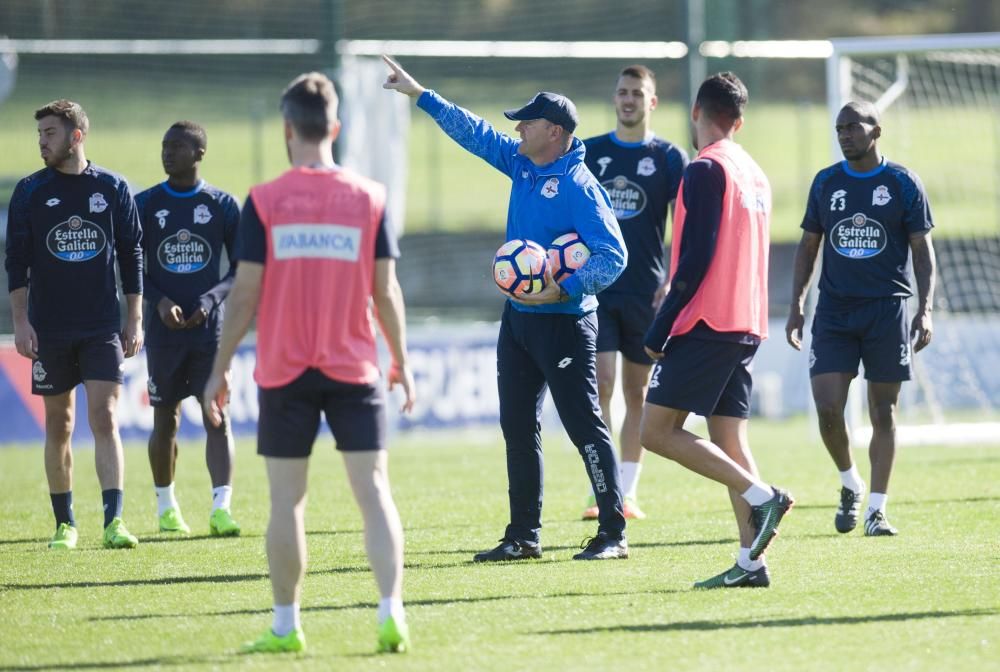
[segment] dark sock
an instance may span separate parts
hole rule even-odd
[[[102,496],[104,508],[104,527],[106,528],[114,518],[121,518],[123,507],[123,491],[118,489],[102,490]]]
[[[60,524],[67,523],[71,526],[75,527],[75,521],[72,506],[72,490],[64,493],[50,493],[53,511],[56,519],[56,529]]]

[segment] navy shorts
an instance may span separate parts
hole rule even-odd
[[[386,441],[386,419],[384,397],[381,384],[351,384],[332,380],[316,369],[308,369],[288,385],[276,388],[259,388],[258,454],[273,457],[300,458],[309,456],[320,427],[320,413],[324,413],[339,451],[364,451],[384,449]]]
[[[640,296],[633,294],[600,294],[597,311],[598,323],[597,352],[622,352],[625,359],[634,363],[650,365],[654,362],[646,355],[643,345],[645,334],[655,316],[651,303],[652,297]]]
[[[720,340],[701,339],[683,335],[668,339],[664,356],[653,368],[646,399],[647,403],[693,412],[704,417],[719,416],[748,418],[750,414],[750,403],[752,388],[751,365],[758,346]]]
[[[906,304],[903,297],[887,297],[866,302],[849,311],[817,310],[812,323],[812,343],[809,355],[810,377],[828,373],[846,373],[856,377],[860,361],[864,364],[865,378],[871,382],[892,383],[910,380],[912,355]]]
[[[38,357],[32,365],[32,394],[46,396],[53,396],[65,393],[84,381],[95,380],[114,382],[122,384],[124,379],[123,370],[124,355],[119,333],[115,333],[67,339],[62,338],[40,337],[38,344]]]
[[[195,396],[201,399],[211,371],[217,347],[215,343],[207,343],[188,346],[146,346],[148,377],[148,392],[150,404],[155,407],[174,407],[186,397]]]

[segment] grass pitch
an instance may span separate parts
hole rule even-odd
[[[375,588],[363,554],[360,520],[328,437],[321,441],[313,458],[307,517],[310,563],[303,596],[303,621],[310,648],[306,656],[238,657],[236,647],[269,626],[271,601],[263,539],[268,507],[263,463],[248,440],[239,444],[233,511],[245,530],[240,539],[220,540],[207,537],[210,490],[200,445],[182,444],[177,491],[193,537],[168,541],[156,533],[155,500],[143,445],[127,448],[126,521],[141,543],[133,552],[100,550],[100,498],[90,450],[77,451],[75,503],[81,538],[79,550],[59,555],[44,548],[53,527],[39,448],[0,449],[0,670],[50,670],[76,668],[506,670],[510,669],[747,670],[988,670],[1000,661],[1000,567],[997,541],[1000,516],[1000,454],[995,447],[901,448],[888,511],[901,536],[882,540],[834,533],[832,521],[839,485],[832,465],[804,420],[784,424],[752,423],[754,449],[766,478],[793,489],[798,502],[768,556],[774,582],[768,590],[693,591],[690,584],[731,566],[735,549],[734,525],[724,489],[655,456],[648,456],[639,494],[650,519],[629,525],[631,560],[580,564],[569,557],[595,526],[577,520],[583,504],[584,474],[579,458],[561,435],[547,435],[544,560],[510,565],[473,566],[471,555],[496,543],[506,521],[506,475],[499,434],[398,436],[393,440],[392,479],[406,532],[405,596],[415,649],[408,656],[375,656],[374,647]]]

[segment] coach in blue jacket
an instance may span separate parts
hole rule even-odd
[[[539,294],[510,299],[504,307],[497,347],[501,426],[506,444],[511,521],[497,547],[473,556],[477,562],[541,558],[540,540],[543,466],[540,431],[540,416],[546,387],[551,389],[553,400],[569,436],[583,457],[600,508],[598,532],[574,558],[583,560],[628,558],[622,496],[612,439],[600,413],[596,381],[597,294],[612,283],[625,268],[627,252],[607,194],[584,163],[584,144],[572,135],[578,122],[575,107],[567,97],[542,91],[521,109],[504,112],[506,118],[517,121],[520,142],[496,130],[486,121],[427,90],[389,57],[382,57],[391,70],[384,87],[409,95],[453,140],[512,179],[506,230],[507,239],[525,238],[545,246],[558,236],[575,230],[590,249],[591,259],[561,284],[548,277],[546,287]]]

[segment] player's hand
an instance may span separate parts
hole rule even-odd
[[[227,369],[222,375],[214,371],[209,378],[202,396],[203,411],[206,418],[216,427],[222,426],[223,418],[223,410],[228,402],[229,395],[230,373]]]
[[[411,371],[408,365],[398,365],[394,361],[389,370],[388,379],[388,388],[391,392],[396,385],[401,385],[404,393],[404,402],[400,409],[401,412],[406,413],[411,412],[416,400],[416,392],[414,379]]]
[[[542,305],[562,302],[561,301],[562,294],[559,283],[555,282],[552,275],[551,270],[547,265],[545,270],[544,287],[539,293],[517,295],[503,290],[500,291],[506,295],[514,301],[523,305]]]
[[[384,89],[396,90],[413,98],[419,97],[426,89],[421,85],[394,60],[383,53],[382,58],[391,71],[383,85]]]
[[[644,345],[644,349],[647,356],[652,359],[656,361],[660,360],[664,357],[664,353],[662,352],[655,351]]]
[[[168,298],[164,297],[157,303],[157,311],[163,323],[171,330],[177,330],[185,327],[185,322],[182,308]]]
[[[200,305],[184,323],[182,329],[192,329],[200,326],[208,319],[208,311]]]
[[[912,321],[911,332],[911,342],[913,345],[913,351],[918,352],[927,346],[931,342],[933,329],[932,320],[930,312],[919,312],[914,317]]]
[[[38,355],[38,337],[33,327],[27,319],[20,321],[15,321],[14,326],[15,343],[16,351],[21,355],[30,359],[37,359]]]
[[[804,316],[800,308],[796,306],[792,306],[791,312],[786,323],[785,329],[787,342],[798,351],[802,349],[801,337],[804,326]]]
[[[129,358],[134,356],[141,350],[144,339],[144,335],[141,317],[133,318],[130,316],[126,321],[125,327],[122,333],[122,344],[125,358]]]

